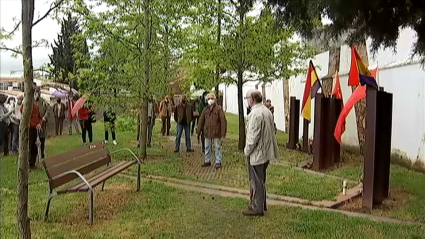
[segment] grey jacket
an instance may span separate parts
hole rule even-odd
[[[269,109],[265,106],[261,104],[257,104],[252,107],[251,113],[247,117],[246,145],[245,146],[244,153],[246,157],[249,157],[251,166],[260,165],[272,160],[276,160],[278,157],[278,147],[275,134],[274,119],[272,114]]]

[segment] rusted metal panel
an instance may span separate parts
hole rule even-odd
[[[313,169],[317,171],[323,170],[328,168],[332,166],[332,158],[330,152],[331,152],[328,141],[329,137],[329,121],[330,99],[325,97],[321,94],[317,94],[315,100],[314,118],[315,120],[314,125],[313,158]]]
[[[310,121],[306,119],[304,119],[303,122],[303,140],[302,151],[308,153],[309,151],[309,127]]]
[[[362,200],[362,205],[364,209],[372,210],[376,206],[382,204],[383,200],[388,197],[389,191],[390,164],[391,148],[392,108],[393,101],[392,98],[392,94],[369,87],[368,86],[366,100],[367,104],[366,129],[366,139],[364,159],[363,199]]]
[[[334,132],[338,118],[341,112],[342,108],[342,100],[333,98],[331,98],[330,101],[329,122],[328,120],[329,126],[327,133],[328,140],[330,149],[330,154],[332,159],[332,163],[335,164],[340,162],[340,145],[334,136]]]
[[[298,100],[294,97],[290,97],[290,121],[289,138],[289,142],[285,146],[289,149],[296,149],[296,144],[298,143],[299,131],[299,127],[300,107],[300,100]]]

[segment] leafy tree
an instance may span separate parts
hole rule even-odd
[[[305,66],[302,65],[303,60],[313,55],[313,49],[298,42],[293,42],[290,40],[294,33],[290,27],[282,28],[275,25],[272,13],[270,7],[266,5],[262,10],[260,16],[254,17],[248,17],[247,14],[252,7],[253,1],[238,1],[237,3],[232,1],[236,16],[232,18],[226,29],[227,34],[223,35],[223,47],[220,55],[223,68],[227,70],[227,75],[228,81],[236,84],[238,89],[239,139],[239,143],[238,147],[241,151],[245,145],[245,134],[243,94],[242,88],[245,83],[249,81],[263,81],[267,82],[277,79],[286,79],[290,76],[299,73]]]
[[[56,81],[62,83],[70,85],[70,87],[77,88],[77,82],[71,80],[75,74],[76,75],[78,68],[74,54],[81,54],[85,56],[85,57],[89,57],[89,50],[86,42],[84,39],[83,44],[77,44],[75,41],[76,36],[81,33],[77,18],[72,17],[71,13],[68,13],[66,18],[62,19],[61,27],[61,31],[58,35],[58,40],[55,40],[51,45],[53,53],[49,55],[50,61],[49,67],[52,75]]]
[[[185,1],[175,2],[171,0],[162,1],[154,0],[135,1],[126,0],[122,1],[114,0],[95,0],[91,6],[84,1],[76,1],[74,5],[70,6],[74,12],[80,15],[84,19],[82,23],[85,29],[84,33],[94,44],[100,48],[96,57],[90,61],[90,67],[79,71],[83,77],[90,78],[92,82],[84,82],[80,80],[81,86],[86,92],[90,93],[96,102],[101,105],[116,106],[113,101],[127,102],[121,110],[134,110],[141,114],[140,151],[140,157],[146,157],[147,102],[150,97],[154,95],[162,97],[176,68],[174,67],[181,42],[181,17],[189,5]],[[94,13],[91,8],[99,4],[104,4],[108,7],[104,12]],[[119,96],[116,100],[110,99],[109,95],[113,84],[119,84],[115,90]]]
[[[20,238],[31,238],[30,220],[28,216],[28,161],[30,152],[28,143],[29,139],[29,132],[30,118],[32,109],[34,89],[33,88],[33,79],[34,75],[32,51],[33,47],[40,46],[38,45],[46,40],[38,41],[32,41],[32,35],[33,27],[35,26],[44,19],[49,16],[50,13],[60,7],[64,0],[56,0],[51,3],[50,7],[46,13],[34,21],[34,8],[35,0],[21,0],[22,5],[21,18],[16,24],[12,31],[8,32],[3,29],[0,30],[0,39],[12,39],[19,28],[22,30],[22,46],[14,48],[9,48],[2,43],[0,45],[0,50],[4,50],[11,51],[14,56],[22,55],[24,74],[24,81],[25,87],[24,92],[25,96],[22,117],[19,129],[19,145],[18,168],[17,172],[18,176],[17,183],[17,220],[19,235]]]
[[[400,31],[400,28],[410,27],[416,31],[417,35],[416,43],[413,49],[413,54],[418,54],[422,56],[422,63],[425,64],[425,1],[397,0],[398,1],[387,0],[369,0],[347,1],[323,0],[268,0],[269,3],[277,7],[277,16],[282,25],[296,25],[304,35],[309,36],[316,25],[315,23],[325,17],[331,20],[329,31],[333,37],[345,33],[349,34],[348,42],[351,46],[353,43],[364,42],[366,37],[372,38],[372,48],[375,52],[380,46],[395,48]]]

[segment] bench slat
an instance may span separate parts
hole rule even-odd
[[[111,161],[109,157],[105,158],[103,158],[103,159],[87,165],[77,170],[79,172],[83,175],[84,175],[93,171],[105,165],[106,165]],[[49,181],[52,189],[56,188],[65,184],[79,177],[75,174],[68,174],[64,176],[53,180]]]
[[[102,176],[103,174],[108,173],[109,170],[113,170],[115,168],[119,167],[121,163],[117,164],[111,165],[110,166],[104,169],[96,174],[91,176],[91,177],[85,179],[89,182],[97,178]],[[78,182],[78,183],[66,189],[60,191],[62,191],[67,192],[68,190],[72,191],[76,191],[77,190],[81,187],[87,185],[83,182]]]
[[[66,161],[62,164],[58,164],[58,166],[49,168],[46,171],[48,175],[48,177],[53,178],[65,172],[72,170],[77,170],[82,167],[88,164],[90,164],[108,157],[108,152],[106,149],[102,149],[93,152],[89,154],[86,154],[80,157],[75,157],[72,159]]]
[[[117,164],[115,164],[109,167],[95,175],[87,179],[88,183],[93,187],[97,186],[106,180],[126,169],[133,165],[137,163],[137,161],[124,161]],[[88,191],[88,187],[87,186],[84,182],[81,182],[77,184],[68,188],[57,192],[59,194],[69,193],[76,192],[84,192]]]
[[[85,154],[99,150],[104,149],[104,145],[100,142],[98,142],[92,144],[81,147],[78,148],[61,154],[55,155],[51,157],[44,159],[43,162],[44,167],[48,169],[49,168],[68,160]]]

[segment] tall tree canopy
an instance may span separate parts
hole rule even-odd
[[[418,54],[422,56],[422,63],[425,63],[425,1],[421,0],[364,0],[348,1],[326,0],[268,0],[269,3],[276,7],[276,12],[280,23],[285,25],[289,24],[297,26],[305,36],[311,36],[312,29],[316,26],[317,21],[324,17],[329,18],[332,22],[329,28],[330,32],[333,36],[338,36],[343,33],[349,33],[348,43],[352,43],[364,41],[365,37],[371,37],[372,41],[372,49],[376,51],[380,46],[389,47],[395,47],[400,33],[400,28],[406,27],[410,27],[417,32],[417,40],[413,50],[413,54]]]
[[[294,32],[292,27],[280,27],[275,24],[270,6],[266,5],[262,6],[260,14],[255,16],[251,13],[254,7],[254,1],[248,0],[224,0],[220,1],[214,0],[206,0],[193,5],[190,12],[186,19],[188,25],[185,29],[185,40],[186,44],[183,50],[183,58],[181,62],[186,74],[188,83],[206,89],[210,89],[219,83],[227,83],[236,84],[238,88],[239,128],[239,149],[243,149],[245,144],[245,131],[243,97],[243,85],[250,81],[261,81],[266,82],[281,79],[288,79],[291,75],[295,75],[303,68],[302,61],[315,53],[308,46],[291,40]],[[220,31],[220,41],[217,40],[219,29]]]
[[[54,77],[55,81],[66,84],[69,84],[71,87],[76,88],[78,83],[74,79],[79,67],[82,67],[82,65],[78,63],[75,54],[78,54],[88,59],[89,57],[89,50],[85,39],[79,44],[78,40],[81,33],[77,18],[73,17],[68,13],[66,18],[63,18],[61,25],[61,31],[58,35],[58,39],[54,41],[54,44],[51,44],[52,50],[53,51],[52,55],[49,55],[50,61],[49,67],[51,75]]]

